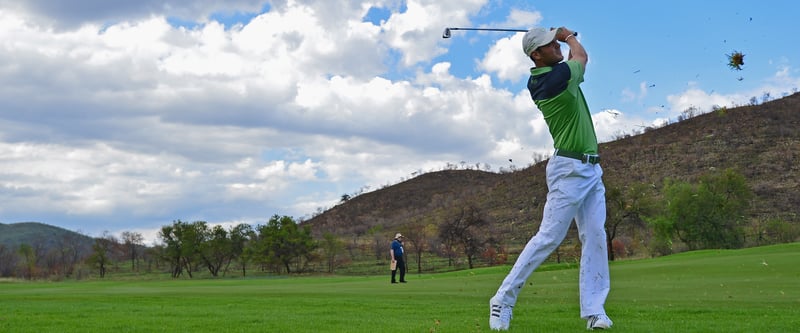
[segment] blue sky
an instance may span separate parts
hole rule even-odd
[[[552,140],[525,87],[530,62],[521,51],[521,33],[454,31],[451,39],[441,39],[444,27],[524,28],[565,26],[577,32],[590,57],[583,86],[601,141],[675,120],[691,107],[701,112],[750,103],[751,98],[779,98],[800,88],[800,47],[794,43],[792,17],[800,5],[790,2],[602,1],[543,2],[537,1],[430,0],[322,1],[200,0],[185,4],[154,0],[121,3],[75,0],[60,6],[44,0],[17,1],[0,0],[0,203],[0,223],[38,221],[97,236],[105,232],[140,231],[151,242],[160,227],[177,219],[227,225],[265,223],[274,213],[306,219],[336,204],[344,194],[354,195],[391,185],[423,173],[452,167],[502,171],[523,168],[551,153]],[[742,71],[730,70],[725,56],[737,50],[745,55]]]
[[[573,10],[562,10],[564,4],[555,2],[508,1],[493,15],[473,21],[473,26],[505,27],[503,13],[515,8],[537,11],[542,14],[541,26],[551,27],[564,25],[580,32],[581,40],[591,56],[583,89],[593,110],[614,109],[640,117],[646,122],[666,117],[673,118],[683,109],[671,110],[669,97],[679,95],[689,89],[699,89],[707,94],[730,95],[747,94],[761,98],[764,92],[770,91],[777,76],[789,68],[788,76],[797,77],[797,69],[789,69],[799,56],[798,46],[778,42],[788,31],[793,11],[798,5],[788,1],[780,2],[767,6],[748,1],[712,2],[682,1],[580,1],[575,3]],[[477,36],[462,32],[464,40],[453,40],[447,53],[437,58],[445,61],[464,58],[461,53],[477,60],[486,52],[486,44],[498,38],[505,38],[514,33],[489,33]],[[731,70],[727,65],[727,55],[737,51],[745,54],[745,65],[741,71]],[[459,61],[453,72],[463,76],[475,75],[475,65],[467,61]],[[496,86],[511,90],[519,89],[523,82],[497,80]],[[738,97],[728,98],[734,104],[743,102]],[[707,105],[698,102],[697,108],[707,109]]]

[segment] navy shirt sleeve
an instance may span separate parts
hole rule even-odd
[[[556,97],[566,89],[570,80],[571,72],[569,67],[564,61],[552,67],[551,71],[538,75],[529,77],[528,88],[534,101],[548,99]]]

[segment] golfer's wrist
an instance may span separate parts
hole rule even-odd
[[[574,38],[574,35],[572,34],[568,34],[564,39],[563,41],[566,43],[569,43],[567,42],[571,39],[569,38]]]

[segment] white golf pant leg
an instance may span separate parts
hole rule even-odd
[[[547,164],[547,181],[549,189],[539,230],[528,242],[498,290],[495,297],[505,304],[514,306],[521,289],[530,275],[563,241],[573,219],[580,220],[577,224],[582,245],[581,274],[580,286],[581,296],[581,317],[606,312],[602,309],[609,290],[609,280],[606,250],[598,253],[600,245],[605,250],[605,191],[602,181],[602,170],[599,165],[585,164],[577,160],[554,155]]]
[[[610,289],[610,279],[608,261],[607,241],[606,232],[604,227],[606,215],[605,188],[601,180],[588,192],[575,218],[582,247],[579,282],[581,313],[581,317],[587,320],[590,315],[605,314],[604,305]],[[602,175],[602,171],[598,165],[599,171]]]

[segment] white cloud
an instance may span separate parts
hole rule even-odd
[[[634,91],[629,88],[624,88],[621,94],[623,102],[640,102],[646,98],[648,93],[648,88],[650,84],[645,81],[639,83],[639,87],[638,91]]]
[[[506,21],[507,22],[502,23],[501,26],[511,28],[520,27],[526,29],[539,25],[543,18],[542,14],[537,11],[528,11],[516,9],[512,9]]]
[[[524,55],[521,46],[523,33],[518,33],[510,37],[498,39],[496,43],[492,45],[478,66],[482,69],[493,73],[501,80],[506,80],[512,82],[518,82],[528,78],[530,74],[528,71],[522,69],[533,67],[533,62]]]
[[[393,15],[381,26],[385,31],[386,43],[393,48],[402,51],[402,66],[411,66],[419,62],[428,60],[443,53],[447,50],[437,45],[441,39],[441,33],[445,27],[457,27],[470,21],[469,17],[476,12],[485,4],[486,0],[439,1],[433,0],[406,1],[407,11]]]
[[[227,0],[224,8],[220,8],[219,2],[211,0],[196,0],[176,6],[165,0],[113,1],[100,1],[80,0],[66,1],[28,0],[24,1],[6,0],[0,0],[0,8],[5,8],[21,14],[27,21],[40,22],[45,27],[54,27],[59,30],[74,29],[85,24],[113,24],[130,20],[135,21],[154,16],[177,17],[187,20],[204,22],[209,15],[216,13],[230,14],[237,12],[253,13],[258,11],[263,7],[264,0]]]

